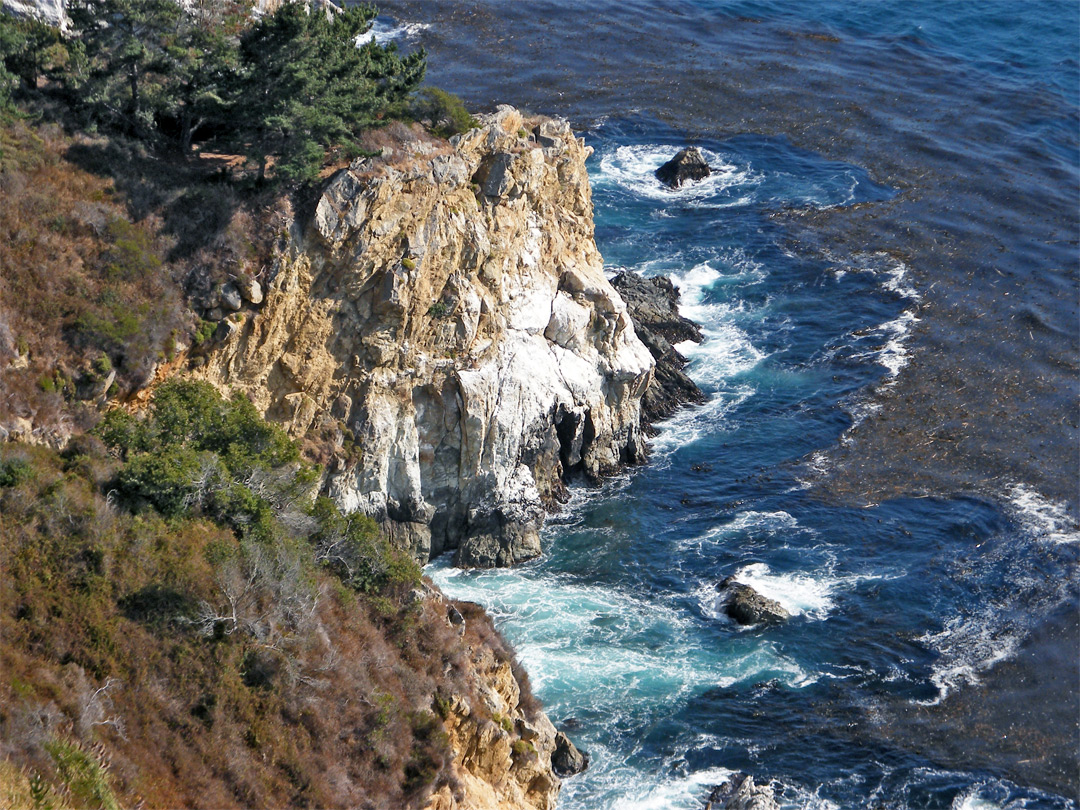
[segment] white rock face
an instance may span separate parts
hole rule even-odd
[[[282,421],[293,435],[334,445],[327,488],[340,505],[376,516],[391,537],[423,559],[456,547],[458,564],[470,566],[510,565],[538,554],[542,517],[565,493],[564,477],[576,471],[597,478],[644,457],[639,403],[652,374],[653,358],[636,336],[622,300],[605,278],[593,235],[591,195],[584,162],[590,152],[563,121],[525,121],[517,111],[503,107],[479,128],[455,139],[454,145],[417,139],[386,159],[360,159],[330,180],[306,229],[294,226],[265,292],[264,307],[198,372],[221,386],[244,389],[268,417]]]
[[[0,8],[17,16],[35,17],[49,24],[66,30],[69,22],[66,12],[64,0],[4,0],[0,4]]]

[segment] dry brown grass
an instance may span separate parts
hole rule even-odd
[[[452,781],[448,740],[434,711],[436,695],[463,694],[481,714],[483,704],[473,691],[470,658],[486,648],[502,662],[513,655],[478,605],[458,603],[468,627],[463,638],[448,624],[445,602],[393,592],[370,598],[348,590],[323,569],[305,568],[300,580],[258,579],[256,603],[270,609],[266,621],[281,626],[261,638],[241,632],[206,636],[186,620],[204,603],[221,603],[222,549],[236,547],[232,532],[202,519],[164,520],[151,510],[133,514],[112,507],[105,493],[117,466],[94,439],[84,437],[60,455],[44,448],[9,444],[0,451],[0,472],[14,463],[22,472],[0,487],[0,657],[0,759],[25,776],[39,775],[61,796],[68,795],[49,746],[59,740],[100,752],[111,789],[122,805],[154,808],[315,807],[409,808],[419,806],[436,786]],[[319,595],[316,609],[305,619],[291,626],[272,610],[284,592],[298,587]]]

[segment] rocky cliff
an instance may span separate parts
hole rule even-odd
[[[425,810],[553,810],[562,782],[553,771],[552,763],[558,733],[544,713],[531,702],[527,686],[523,688],[510,661],[498,655],[500,644],[473,646],[470,659],[474,699],[456,693],[441,703],[444,723],[454,755],[450,768],[451,774],[426,802]],[[453,618],[464,623],[465,619],[458,614]],[[487,616],[479,620],[486,624]]]
[[[650,382],[654,361],[635,333],[622,298],[606,280],[594,241],[591,194],[584,162],[591,150],[562,121],[525,118],[507,106],[449,143],[415,135],[375,158],[362,158],[331,176],[309,215],[293,217],[282,229],[275,261],[262,281],[266,292],[260,307],[238,327],[228,322],[218,331],[223,343],[196,373],[220,386],[245,392],[266,416],[285,425],[293,436],[323,441],[331,447],[326,488],[343,507],[372,514],[396,542],[424,560],[452,548],[459,566],[511,565],[539,554],[539,530],[546,511],[565,496],[565,477],[576,472],[595,478],[644,457],[639,402]]]

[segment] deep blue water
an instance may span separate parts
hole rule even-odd
[[[735,769],[772,781],[786,808],[1061,808],[1077,806],[1077,379],[1078,123],[1080,4],[1073,2],[844,2],[830,0],[498,3],[395,2],[384,30],[429,48],[434,77],[478,106],[503,101],[569,116],[596,151],[590,163],[599,246],[609,268],[671,275],[682,292],[684,312],[703,326],[704,343],[683,347],[708,401],[661,424],[650,463],[596,489],[582,485],[546,531],[543,558],[512,570],[463,573],[436,562],[431,575],[450,595],[484,603],[513,642],[553,720],[593,756],[589,771],[563,785],[563,808],[698,808],[707,789]],[[795,617],[780,627],[742,630],[715,609],[715,583],[731,574],[784,604]],[[651,172],[690,139],[706,151],[714,177],[678,192],[661,189]]]

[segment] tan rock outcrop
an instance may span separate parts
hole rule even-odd
[[[555,750],[556,730],[543,712],[538,711],[529,716],[520,704],[520,689],[509,662],[498,662],[485,647],[473,662],[484,712],[476,712],[465,697],[455,696],[451,701],[444,721],[455,756],[451,769],[457,785],[443,785],[430,797],[425,810],[553,810],[562,784],[552,770],[551,757]]]
[[[595,478],[642,459],[645,449],[640,423],[640,400],[652,373],[653,359],[636,336],[622,299],[606,280],[594,241],[591,194],[584,161],[591,152],[563,121],[524,118],[506,106],[449,144],[417,137],[375,159],[360,159],[331,177],[306,225],[296,220],[280,240],[280,252],[265,286],[263,306],[196,373],[221,386],[245,391],[267,416],[285,425],[294,437],[326,437],[338,446],[328,470],[327,489],[343,507],[372,514],[395,541],[423,560],[455,547],[459,565],[509,565],[539,554],[538,531],[546,511],[565,494],[564,477],[574,470]]]

